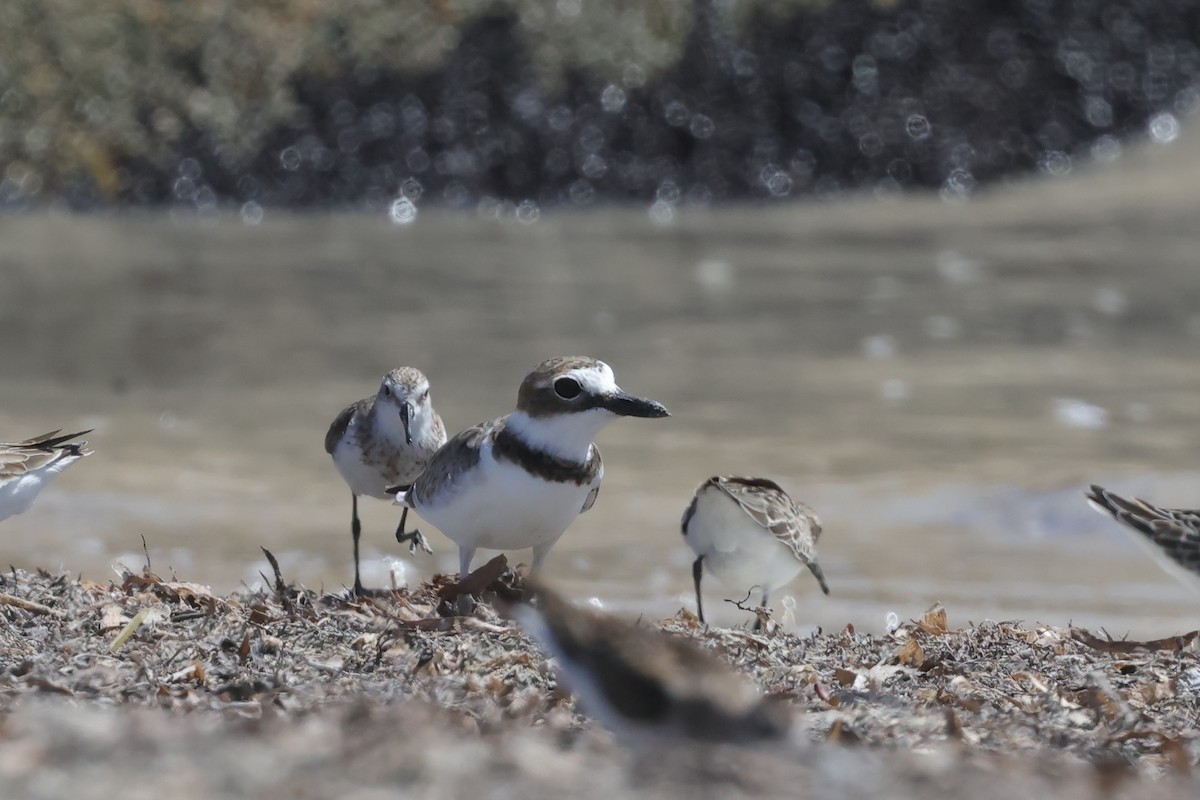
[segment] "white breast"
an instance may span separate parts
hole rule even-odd
[[[490,549],[521,549],[554,542],[579,514],[591,487],[567,483],[555,483],[533,476],[515,464],[492,459],[490,448],[485,447],[476,466],[438,496],[431,498],[417,509],[418,514],[460,545]]]
[[[383,489],[387,488],[384,478],[378,469],[364,463],[361,451],[350,436],[345,436],[334,450],[332,457],[337,470],[355,494],[388,499]]]
[[[42,489],[59,473],[72,463],[79,460],[83,456],[65,456],[41,468],[5,482],[0,488],[0,520],[22,513],[28,509]]]
[[[366,463],[355,434],[355,425],[366,424],[359,420],[349,428],[332,453],[332,458],[339,473],[354,493],[387,500],[393,499],[384,490],[396,485],[411,483],[420,473],[428,456],[405,444],[402,438],[389,440],[387,446],[389,451],[400,453],[393,463],[398,469],[393,473],[384,464]]]
[[[756,586],[763,590],[772,591],[790,582],[804,567],[787,546],[781,542],[768,530],[758,524],[732,500],[713,486],[700,492],[694,514],[689,521],[685,541],[698,556],[704,556],[704,572],[713,574],[731,589],[747,591]]]

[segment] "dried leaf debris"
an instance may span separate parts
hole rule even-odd
[[[521,591],[502,564],[491,563],[459,585],[443,578],[417,588],[382,591],[367,597],[326,596],[285,584],[278,573],[267,588],[219,596],[203,585],[161,579],[147,569],[106,585],[41,571],[0,574],[0,639],[0,730],[27,705],[62,696],[77,704],[134,711],[142,708],[222,721],[336,718],[351,726],[351,720],[417,714],[456,741],[502,742],[515,735],[551,734],[554,749],[598,735],[557,682],[553,668],[519,630],[494,612],[486,594]],[[863,634],[848,625],[842,630],[799,637],[771,625],[765,632],[707,627],[685,610],[658,625],[667,635],[686,636],[753,677],[770,697],[795,709],[799,739],[809,747],[869,749],[885,758],[911,758],[913,753],[949,751],[964,760],[1019,758],[1091,769],[1099,787],[1136,777],[1185,776],[1189,781],[1200,758],[1200,656],[1195,633],[1144,643],[1115,641],[1075,628],[993,621],[953,628],[944,609],[936,608],[887,635]],[[457,599],[465,588],[486,588],[485,601],[465,609]]]

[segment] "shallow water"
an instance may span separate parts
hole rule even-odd
[[[622,420],[600,434],[607,475],[599,503],[570,529],[547,562],[548,577],[612,608],[658,615],[691,605],[690,555],[678,534],[678,518],[697,483],[715,471],[772,475],[817,509],[826,524],[821,557],[834,594],[826,599],[805,575],[775,605],[799,626],[882,628],[889,611],[911,618],[941,600],[955,622],[988,617],[1105,626],[1112,634],[1165,635],[1200,625],[1196,595],[1160,571],[1118,526],[1087,509],[1080,492],[1091,481],[1170,504],[1200,504],[1195,459],[1200,389],[1196,219],[1200,210],[1200,138],[1190,131],[1172,147],[1141,150],[1067,180],[1021,182],[959,206],[929,198],[681,212],[664,225],[635,210],[546,215],[531,225],[428,212],[409,227],[351,215],[269,216],[255,227],[230,219],[42,215],[0,218],[0,332],[4,340],[0,438],[13,440],[54,428],[94,427],[95,455],[67,472],[25,515],[2,523],[0,563],[68,569],[100,580],[117,560],[137,568],[145,535],[155,570],[228,588],[259,581],[262,545],[278,554],[287,578],[333,589],[351,580],[347,492],[321,447],[327,424],[347,402],[371,393],[387,368],[412,363],[430,375],[437,407],[454,430],[510,409],[523,373],[549,355],[585,353],[609,360],[624,388],[668,404],[671,420]],[[367,499],[363,507],[367,583],[410,579],[457,565],[449,540],[431,534],[437,555],[410,558],[394,544],[395,509]],[[724,622],[746,617],[718,599],[730,595],[712,582],[707,609]]]

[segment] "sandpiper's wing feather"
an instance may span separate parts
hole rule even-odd
[[[600,489],[600,484],[598,481],[593,484],[585,498],[580,511],[581,514],[591,509],[595,503]]]
[[[360,400],[348,406],[339,413],[330,426],[325,437],[325,449],[328,454],[333,454],[355,417],[366,415],[371,409],[374,403],[374,397]]]
[[[581,514],[591,509],[595,503],[599,493],[604,472],[602,459],[599,448],[594,442],[591,446],[592,453],[589,463],[595,463],[597,466],[596,473],[589,486],[589,491],[585,498],[580,511]]]
[[[822,530],[820,521],[815,512],[805,504],[794,500],[776,483],[768,479],[734,476],[719,476],[709,482],[721,490],[742,508],[757,523],[775,535],[777,539],[789,547],[796,558],[810,569],[825,594],[829,594],[829,589],[817,560],[816,547]],[[691,506],[685,514],[685,526],[687,518],[694,510]]]
[[[407,496],[413,508],[417,508],[457,482],[463,474],[479,463],[481,448],[504,428],[506,416],[470,427],[457,434],[438,449],[411,487]]]
[[[697,490],[694,494],[690,502],[683,513],[681,520],[681,530],[684,536],[687,536],[689,524],[694,516],[696,511],[700,496],[701,491]]]
[[[1093,484],[1086,495],[1090,505],[1136,531],[1163,551],[1171,560],[1194,573],[1200,574],[1200,510],[1190,509],[1170,509],[1158,507],[1139,499],[1126,499],[1099,486]]]
[[[74,434],[63,437],[57,437],[61,430],[61,428],[30,438],[18,443],[7,443],[2,446],[7,447],[25,447],[52,446],[80,435],[81,433]]]
[[[91,429],[66,435],[58,435],[61,428],[20,442],[0,444],[0,480],[4,480],[41,469],[62,458],[88,455],[90,451],[83,450],[87,443],[70,441],[80,436],[90,433]]]

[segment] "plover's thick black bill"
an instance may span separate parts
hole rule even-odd
[[[441,418],[433,408],[428,379],[414,367],[401,367],[384,376],[375,396],[357,401],[346,408],[335,418],[326,435],[325,447],[352,493],[351,528],[355,569],[354,590],[357,595],[364,591],[360,575],[359,543],[361,532],[357,501],[360,494],[388,500],[394,495],[387,491],[398,485],[410,485],[434,454],[446,441],[446,432]],[[407,542],[411,554],[419,547],[427,552],[432,551],[420,530],[406,531],[406,508],[395,534],[400,544]]]
[[[20,442],[10,443],[0,443],[0,520],[22,513],[27,510],[44,487],[69,466],[92,452],[86,449],[87,441],[71,442],[76,438],[91,432],[90,430],[64,435],[57,430]]]
[[[824,593],[829,595],[829,588],[817,558],[816,548],[821,532],[820,521],[810,507],[794,500],[776,483],[768,479],[736,476],[713,476],[699,486],[683,515],[681,527],[685,541],[697,556],[692,566],[698,616],[704,621],[700,582],[706,567],[725,584],[741,593],[762,591],[761,608],[767,608],[769,593],[791,582],[805,567],[812,573]],[[761,618],[755,624],[756,629],[761,623]]]
[[[620,416],[625,416],[643,418],[662,418],[670,416],[669,412],[666,407],[656,401],[644,398],[637,397],[622,392],[609,396],[603,397],[600,401],[602,407]]]
[[[567,687],[578,697],[582,710],[628,741],[685,739],[698,741],[749,744],[785,737],[790,729],[791,716],[781,704],[764,700],[760,691],[724,662],[687,639],[630,623],[608,615],[576,607],[533,578],[527,584],[534,592],[534,602],[517,603],[502,610],[517,620],[555,662]]]
[[[610,366],[588,356],[551,359],[539,365],[521,382],[515,411],[461,432],[440,449],[408,491],[397,493],[397,502],[415,510],[459,545],[460,572],[466,574],[478,548],[505,550],[533,548],[533,569],[539,569],[551,548],[575,518],[594,504],[603,476],[603,461],[593,438],[606,425],[621,416],[652,418],[669,416],[662,403],[626,394],[616,383]]]

